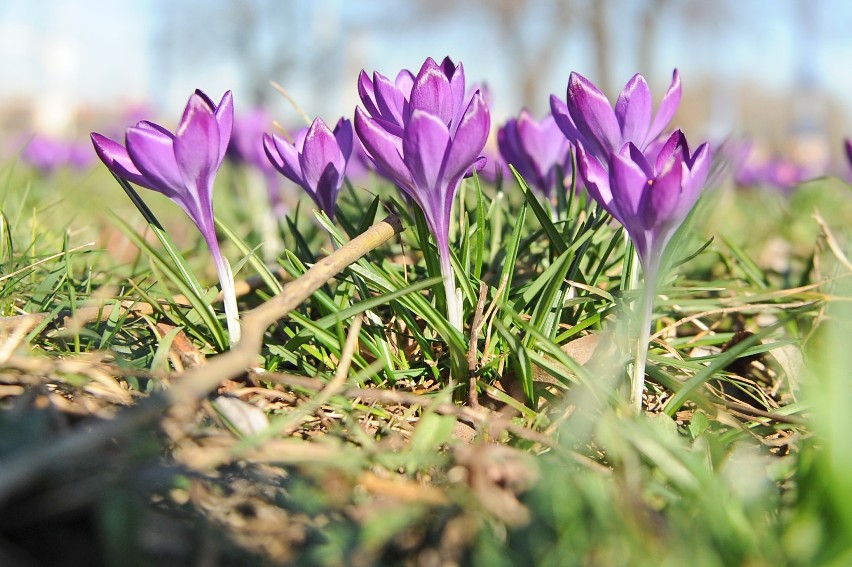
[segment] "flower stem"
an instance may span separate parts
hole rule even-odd
[[[645,271],[644,288],[638,308],[639,314],[639,327],[636,348],[636,356],[633,369],[631,399],[631,404],[635,413],[640,414],[642,410],[642,400],[644,388],[646,366],[650,340],[650,334],[656,287],[656,275],[655,271]]]
[[[461,331],[462,329],[461,299],[456,290],[455,277],[451,262],[449,249],[444,250],[439,250],[441,270],[445,293],[448,319],[452,326]]]

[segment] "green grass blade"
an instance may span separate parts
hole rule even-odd
[[[264,282],[271,292],[275,295],[279,294],[282,288],[278,280],[272,273],[260,257],[256,253],[256,248],[252,249],[240,238],[236,234],[232,229],[217,219],[215,219],[216,226],[225,236],[229,240],[234,243],[240,252],[248,261]],[[238,267],[234,267],[234,272],[238,272]]]

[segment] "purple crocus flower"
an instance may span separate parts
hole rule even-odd
[[[570,141],[576,145],[581,143],[588,154],[605,166],[611,153],[618,152],[629,142],[643,152],[664,130],[675,114],[681,98],[681,85],[678,71],[674,69],[672,82],[661,102],[658,110],[652,121],[652,97],[647,83],[642,75],[637,74],[632,77],[620,94],[614,108],[603,93],[592,83],[577,73],[570,73],[567,91],[567,104],[553,94],[550,99],[552,113],[559,127]]]
[[[290,143],[276,134],[270,135],[264,134],[264,147],[268,158],[279,172],[302,187],[311,197],[317,205],[330,219],[334,220],[336,200],[343,182],[347,165],[353,150],[353,130],[350,120],[340,119],[332,132],[321,118],[316,118],[308,129],[302,129],[296,133],[294,143]]]
[[[641,320],[633,382],[632,400],[636,412],[640,411],[655,289],[665,250],[671,238],[686,218],[699,198],[709,172],[710,164],[710,152],[708,143],[702,144],[694,153],[690,153],[685,136],[678,129],[669,138],[653,159],[642,153],[638,146],[629,141],[620,152],[611,153],[605,168],[582,145],[578,145],[578,168],[590,195],[624,226],[633,243],[643,268],[645,293],[641,309]]]
[[[524,108],[516,119],[511,117],[498,132],[497,139],[501,156],[506,163],[511,164],[526,181],[549,199],[558,183],[557,172],[561,170],[562,174],[570,173],[570,144],[561,131],[552,115],[548,114],[539,122]]]
[[[450,260],[449,233],[452,206],[462,178],[476,166],[489,133],[490,116],[482,95],[478,90],[466,97],[463,65],[454,65],[448,57],[439,64],[429,57],[424,63],[408,89],[407,73],[401,73],[394,84],[376,72],[371,84],[363,72],[359,81],[359,92],[366,111],[356,108],[355,129],[366,150],[382,173],[388,176],[421,208],[438,247],[446,295],[450,323],[458,329],[462,328],[460,299],[455,288],[455,279]]]
[[[221,253],[215,230],[212,197],[215,176],[225,156],[231,134],[233,119],[233,103],[231,91],[226,92],[217,106],[199,89],[189,99],[175,135],[158,125],[148,121],[141,121],[126,131],[125,146],[97,133],[92,133],[91,138],[98,156],[114,174],[137,185],[159,192],[180,206],[197,226],[209,248],[216,266],[224,296],[230,341],[232,345],[239,341],[240,332],[233,278],[229,264]]]
[[[611,154],[606,168],[592,158],[582,145],[578,149],[578,168],[590,195],[605,209],[624,226],[633,241],[647,278],[659,268],[663,253],[670,239],[688,215],[700,196],[709,172],[710,160],[709,144],[704,143],[691,155],[683,132],[677,129],[668,139],[652,162],[631,141],[619,152]]]

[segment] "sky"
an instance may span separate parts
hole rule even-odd
[[[114,108],[129,104],[148,104],[160,111],[178,115],[193,88],[201,87],[217,99],[225,89],[233,89],[239,111],[241,103],[241,68],[246,62],[227,57],[173,57],[166,43],[169,18],[182,2],[162,0],[0,0],[0,105],[9,100],[35,101],[35,128],[62,133],[73,127],[75,107]],[[393,10],[404,23],[408,6],[405,2],[386,0],[289,0],[276,3],[276,17],[292,17],[296,22],[281,29],[292,36],[292,42],[268,40],[279,54],[296,60],[288,71],[273,79],[286,86],[309,114],[349,114],[356,103],[357,63],[393,76],[402,67],[417,69],[427,55],[439,58],[447,54],[464,63],[469,80],[487,80],[495,95],[495,116],[514,114],[524,104],[542,110],[547,101],[520,101],[504,96],[515,77],[500,60],[501,40],[473,13],[433,24],[418,26],[375,26],[387,10]],[[717,28],[685,28],[672,18],[661,18],[655,56],[658,76],[649,79],[656,94],[666,90],[672,67],[680,69],[687,94],[689,77],[711,75],[723,91],[726,85],[745,79],[765,84],[770,89],[791,89],[801,82],[804,68],[816,88],[837,95],[852,116],[852,24],[852,3],[844,0],[807,1],[813,12],[804,19],[800,7],[805,0],[742,0],[728,3],[730,12]],[[636,7],[641,0],[613,0],[610,20],[614,45],[613,83],[620,86],[637,70],[631,40],[637,26]],[[593,54],[587,37],[574,30],[556,67],[563,70],[543,78],[547,91],[563,96],[568,75],[573,69],[594,78]],[[175,41],[176,49],[204,49],[205,29],[190,24]],[[532,14],[517,26],[517,32],[535,40],[543,21]],[[299,65],[299,53],[328,52],[327,57],[303,58],[312,65],[322,64],[324,73],[312,83],[314,70]],[[287,113],[283,105],[274,112]]]

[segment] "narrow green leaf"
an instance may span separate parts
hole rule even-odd
[[[485,241],[485,230],[486,214],[483,194],[478,175],[474,172],[474,183],[476,198],[476,225],[474,238],[473,267],[473,277],[477,280],[481,279],[483,265]]]
[[[517,181],[524,193],[527,203],[539,222],[547,237],[556,255],[563,254],[568,247],[568,245],[563,239],[559,231],[554,225],[550,215],[540,204],[538,196],[531,190],[526,182],[513,166],[510,167]]]
[[[516,377],[520,383],[524,392],[527,402],[530,407],[535,408],[532,364],[526,348],[515,332],[508,328],[499,321],[494,321],[495,328],[506,342],[510,349],[509,360],[511,366],[514,371]]]
[[[251,264],[254,269],[263,280],[265,284],[274,295],[280,294],[282,288],[276,277],[271,272],[264,262],[256,253],[259,246],[251,249],[242,239],[237,236],[235,232],[222,222],[215,218],[216,227],[231,241],[235,244],[242,255]],[[235,264],[234,273],[239,271],[239,264]]]

